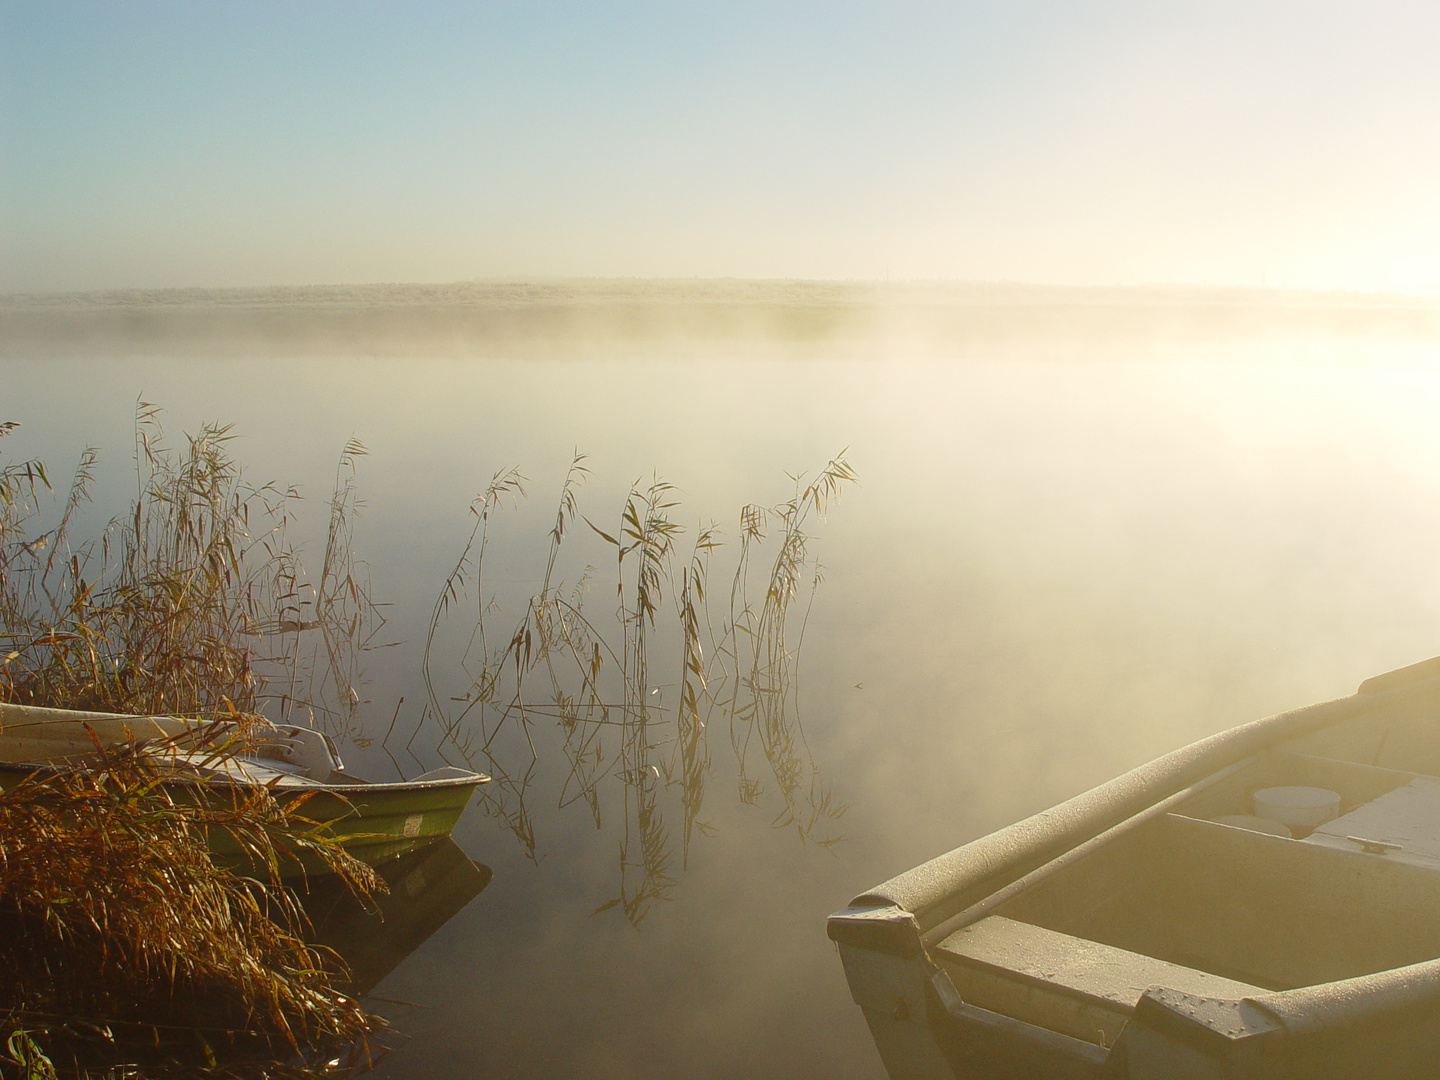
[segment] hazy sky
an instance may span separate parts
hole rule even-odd
[[[913,2],[601,2],[116,2],[0,1],[0,291],[146,286],[393,281],[563,275],[930,278],[1071,283],[1198,282],[1440,291],[1440,3],[1300,0]]]

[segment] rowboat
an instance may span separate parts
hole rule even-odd
[[[1440,1076],[1440,661],[1439,657],[1366,680],[1353,695],[1271,716],[1196,742],[1023,821],[949,852],[863,893],[827,921],[852,991],[892,1080],[1291,1080]]]
[[[250,725],[242,733],[237,725],[165,716],[135,716],[0,704],[0,788],[9,788],[26,777],[90,760],[110,745],[148,746],[155,761],[186,789],[203,791],[214,797],[264,785],[281,804],[304,798],[303,817],[325,827],[353,856],[373,865],[447,838],[478,785],[489,781],[483,774],[446,766],[401,782],[370,782],[347,772],[331,739],[323,732],[292,725]],[[297,875],[314,872],[320,865],[308,857],[285,861],[281,869]],[[211,844],[222,857],[231,854],[213,835]]]

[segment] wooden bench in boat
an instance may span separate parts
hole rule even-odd
[[[1343,850],[1246,830],[1172,813],[1123,844],[1110,845],[1000,906],[996,914],[1273,991],[1334,981],[1440,957],[1440,866],[1419,866],[1359,850]]]
[[[1237,998],[1264,992],[1260,988],[1122,949],[1000,916],[989,916],[950,935],[933,950],[964,1002],[1104,1047],[1111,1044],[1130,1017],[1140,996],[1150,987],[1162,986],[1205,997]]]
[[[1440,778],[1417,776],[1408,783],[1392,790],[1321,826],[1306,838],[1306,842],[1349,851],[1362,851],[1385,856],[1388,860],[1440,871]]]

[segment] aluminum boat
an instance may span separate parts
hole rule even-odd
[[[851,988],[892,1080],[1342,1080],[1440,1076],[1440,657],[1367,680],[1351,696],[1278,714],[1198,741],[1025,820],[949,852],[863,893],[828,919]]]

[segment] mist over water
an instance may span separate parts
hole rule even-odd
[[[769,826],[773,812],[739,804],[721,739],[703,816],[717,833],[697,840],[674,895],[635,929],[616,912],[590,913],[614,894],[615,837],[581,810],[537,805],[541,861],[532,866],[498,825],[472,809],[454,834],[468,854],[496,869],[490,889],[377,988],[381,1010],[411,1039],[377,1071],[392,1077],[883,1077],[883,1070],[824,932],[824,915],[881,880],[1195,738],[1285,708],[1351,692],[1362,678],[1440,652],[1440,337],[1414,326],[1212,328],[1154,321],[1143,335],[977,330],[937,339],[854,330],[736,338],[681,330],[594,342],[470,346],[465,335],[417,331],[412,349],[268,333],[247,342],[135,332],[114,350],[86,336],[13,335],[3,351],[0,418],[24,424],[4,445],[7,458],[42,457],[62,477],[87,444],[102,449],[96,520],[119,509],[129,488],[135,400],[162,404],[173,440],[210,418],[233,423],[250,478],[302,484],[320,529],[337,456],[352,434],[369,448],[358,478],[366,506],[356,537],[399,646],[370,655],[365,735],[382,735],[399,698],[419,702],[418,653],[436,594],[469,532],[468,503],[497,469],[517,464],[530,479],[531,498],[507,514],[488,558],[497,589],[534,589],[539,546],[574,449],[590,454],[580,510],[597,522],[616,515],[631,482],[656,473],[680,487],[684,523],[715,519],[733,541],[740,506],[789,497],[788,472],[815,471],[844,447],[861,479],[813,530],[825,573],[806,632],[801,672],[806,731],[819,768],[851,808],[840,824],[848,841],[826,852]],[[393,769],[376,747],[342,748],[357,773]]]

